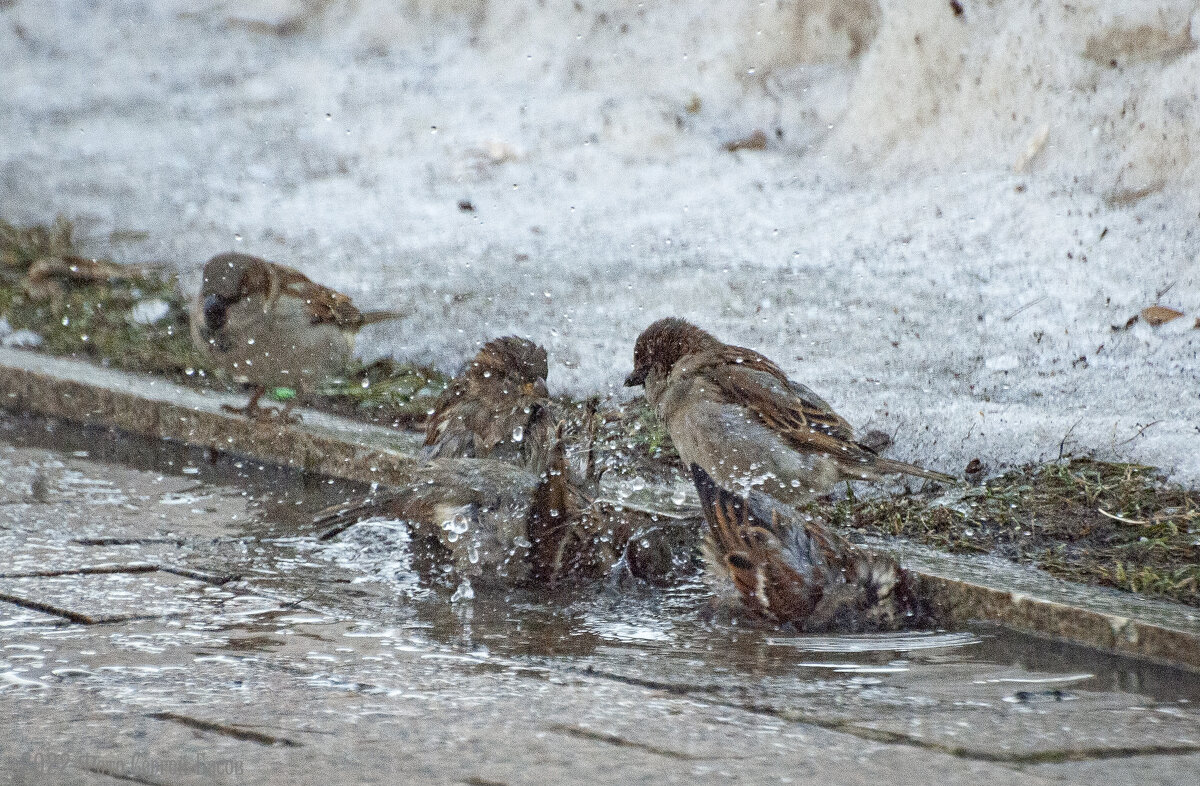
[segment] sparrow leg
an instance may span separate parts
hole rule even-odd
[[[285,405],[283,410],[277,414],[285,424],[293,424],[301,422],[302,418],[300,414],[291,412],[295,406],[295,399],[289,399]]]
[[[236,407],[226,404],[220,408],[224,411],[233,414],[242,415],[253,420],[262,420],[270,418],[276,415],[276,410],[268,408],[260,407],[258,403],[262,395],[266,394],[266,388],[256,384],[246,405],[242,407]]]
[[[244,416],[250,419],[260,421],[266,421],[280,418],[286,424],[298,423],[302,420],[301,416],[291,412],[295,405],[294,401],[289,401],[281,411],[272,407],[261,407],[258,402],[266,392],[266,387],[255,385],[250,398],[246,405],[242,407],[236,407],[229,405],[222,405],[221,409],[226,412]]]
[[[594,395],[588,399],[585,410],[587,447],[586,454],[585,472],[584,476],[585,480],[598,486],[600,478],[596,467],[595,446],[599,425],[598,419],[599,397]]]

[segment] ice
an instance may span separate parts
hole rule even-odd
[[[134,305],[130,312],[130,318],[134,323],[146,325],[155,324],[167,316],[170,310],[170,304],[161,299],[155,298],[141,301]]]
[[[978,456],[992,469],[1074,453],[1160,465],[1181,481],[1200,483],[1198,331],[1190,327],[1200,315],[1199,54],[1194,0],[996,3],[895,0],[591,3],[462,0],[287,2],[17,0],[0,11],[0,49],[8,54],[0,114],[0,217],[19,223],[46,222],[60,212],[75,220],[89,253],[178,264],[192,290],[207,257],[232,248],[291,263],[370,308],[396,308],[412,316],[369,328],[359,341],[363,357],[396,356],[456,371],[483,341],[509,332],[531,337],[549,348],[551,391],[624,397],[634,338],[653,318],[687,316],[729,341],[759,349],[826,398],[859,429],[880,428],[895,436],[890,455],[954,473]],[[1157,301],[1187,315],[1162,328],[1112,329]],[[726,152],[725,144],[763,130],[767,149]]]

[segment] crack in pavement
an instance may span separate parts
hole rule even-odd
[[[1157,745],[1102,748],[1060,749],[1025,752],[995,752],[938,743],[903,733],[871,728],[854,721],[828,720],[803,713],[778,709],[767,705],[749,704],[719,699],[723,691],[714,686],[688,686],[599,671],[589,666],[583,669],[570,668],[566,670],[620,683],[654,689],[681,696],[697,697],[702,694],[714,704],[768,716],[791,723],[801,723],[848,734],[871,741],[906,746],[981,762],[1024,765],[1076,761],[1095,761],[1157,755],[1186,755],[1200,753],[1200,744]]]
[[[95,617],[50,604],[7,593],[0,592],[0,601],[7,602],[24,608],[56,616],[73,623],[87,625],[94,625],[127,622],[138,618],[118,615]]]
[[[117,780],[141,784],[145,786],[169,786],[171,785],[161,781],[147,779],[134,775],[99,767],[86,767],[84,771],[109,777]]]
[[[550,730],[581,739],[600,742],[620,747],[639,749],[653,754],[684,761],[698,761],[707,758],[626,739],[618,735],[597,731],[576,725],[564,724],[554,724],[548,727]]]
[[[178,723],[199,730],[227,736],[232,738],[268,746],[302,747],[302,743],[285,737],[279,737],[227,724],[197,718],[167,711],[146,714],[150,718]]]

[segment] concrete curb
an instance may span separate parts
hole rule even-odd
[[[167,381],[105,369],[88,363],[0,347],[0,408],[17,413],[54,417],[86,425],[103,426],[146,437],[167,440],[347,480],[388,485],[406,482],[415,463],[419,441],[414,434],[363,424],[311,410],[300,410],[303,421],[285,428],[277,423],[252,423],[223,411],[220,405],[245,403],[234,396],[183,387]],[[945,566],[937,556],[907,554],[907,548],[900,555],[917,576],[945,619],[952,624],[985,619],[1028,633],[1064,640],[1107,652],[1200,670],[1200,612],[1185,606],[1071,584],[1014,566],[957,564]]]

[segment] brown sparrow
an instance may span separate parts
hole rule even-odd
[[[133,265],[69,255],[41,257],[29,266],[22,284],[27,295],[34,301],[51,300],[56,309],[60,307],[69,286],[80,284],[102,284],[123,281],[134,282],[154,276],[163,276],[166,272],[164,267],[150,265]]]
[[[741,606],[753,616],[808,632],[853,632],[887,630],[924,621],[925,613],[906,572],[891,558],[855,548],[817,518],[804,518],[795,510],[754,489],[743,499],[718,486],[704,471],[694,463],[690,467],[708,526],[703,552],[708,573],[719,594],[734,590]]]
[[[531,341],[513,336],[493,339],[483,346],[461,374],[453,380],[438,399],[427,422],[424,455],[428,458],[491,458],[519,464],[538,476],[546,470],[554,428],[554,420],[546,385],[548,367],[546,350]]]
[[[327,541],[359,521],[380,516],[404,521],[410,524],[414,544],[428,555],[435,570],[448,566],[459,578],[497,579],[506,583],[552,583],[571,576],[599,577],[617,561],[612,539],[592,531],[599,522],[588,512],[590,502],[569,476],[561,443],[553,445],[550,468],[541,477],[507,462],[490,459],[436,459],[416,469],[408,484],[327,509],[316,515],[315,524],[330,528],[319,537]]]
[[[685,466],[696,463],[722,487],[746,489],[754,485],[784,501],[799,501],[824,491],[843,480],[874,480],[890,473],[903,473],[950,483],[952,477],[879,456],[873,449],[856,440],[851,426],[807,386],[790,380],[776,364],[753,350],[724,344],[710,334],[679,318],[666,318],[651,324],[637,339],[634,354],[634,370],[625,381],[626,386],[644,385],[648,402],[657,409]]]
[[[400,316],[391,312],[361,313],[346,295],[315,283],[295,269],[245,254],[227,253],[215,256],[205,264],[202,287],[194,303],[191,315],[191,334],[196,347],[214,365],[255,386],[246,407],[224,409],[256,418],[265,412],[257,403],[268,388],[285,387],[307,392],[326,379],[344,371],[351,357],[355,336],[364,325]]]

